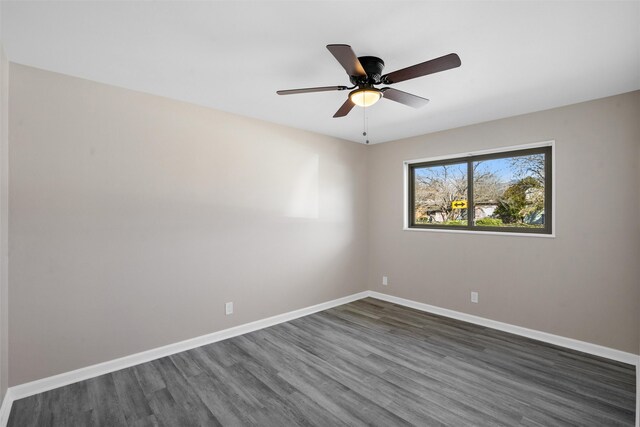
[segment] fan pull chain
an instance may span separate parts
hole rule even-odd
[[[366,114],[367,106],[363,107],[363,136],[366,137],[367,137],[368,133],[368,117],[367,119]],[[369,144],[369,140],[368,137],[365,141],[365,144]]]
[[[368,133],[369,133],[368,128],[368,117],[366,117],[366,130],[365,130],[367,134],[368,137]],[[366,144],[369,144],[369,138],[367,137]]]

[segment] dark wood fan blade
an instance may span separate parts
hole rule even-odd
[[[339,117],[343,117],[347,115],[355,105],[350,99],[349,97],[345,102],[334,115],[333,117],[335,118]]]
[[[405,92],[391,88],[382,88],[383,96],[384,98],[410,106],[414,108],[419,108],[425,106],[429,101],[429,99],[424,98]]]
[[[280,90],[276,92],[279,95],[287,95],[305,93],[321,92],[330,91],[338,91],[347,89],[347,86],[329,86],[325,87],[304,88],[300,89]]]
[[[349,76],[367,77],[365,70],[350,46],[342,44],[331,44],[326,46],[327,48],[344,68]]]
[[[389,73],[381,77],[381,79],[384,84],[391,84],[439,72],[458,67],[461,65],[461,61],[458,55],[453,53],[415,65]]]

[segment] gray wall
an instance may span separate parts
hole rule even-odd
[[[9,341],[10,385],[15,385],[363,291],[366,280],[366,165],[363,145],[309,133],[174,101],[11,63],[10,98],[10,291],[11,303]],[[234,301],[236,314],[224,316],[225,301]]]
[[[0,403],[4,397],[8,386],[8,80],[9,66],[0,41]]]
[[[640,298],[640,223],[637,219],[638,193],[638,152],[640,141],[640,91],[590,102],[451,130],[369,147],[369,285],[370,289],[503,322],[606,346],[633,353],[638,353]],[[408,231],[403,231],[403,161],[407,160],[543,141],[556,140],[556,238],[546,238]],[[470,303],[471,290],[479,291],[479,304]],[[389,286],[380,285],[383,274],[389,277]]]
[[[60,373],[369,289],[636,353],[638,349],[640,227],[624,206],[639,206],[638,175],[640,92],[369,147],[11,63],[9,89],[10,186],[9,191],[10,272],[9,385],[14,385]],[[402,231],[402,161],[546,140],[556,139],[557,233],[556,239]],[[235,301],[236,313],[230,317],[223,314],[224,301]],[[480,291],[480,304],[469,303],[470,290]],[[596,206],[598,216],[577,215]],[[390,286],[379,286],[382,274],[390,277]],[[600,207],[618,206],[612,213]]]

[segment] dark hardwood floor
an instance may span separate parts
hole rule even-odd
[[[9,426],[237,426],[248,425],[271,426],[309,425],[320,426],[359,425],[398,426],[596,426],[633,425],[635,406],[635,367],[509,334],[368,298],[262,330],[164,358],[16,401],[11,412]]]

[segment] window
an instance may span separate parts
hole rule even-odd
[[[408,163],[408,228],[429,229],[445,229],[521,233],[551,234],[552,187],[551,178],[552,146],[534,148],[432,161]]]

